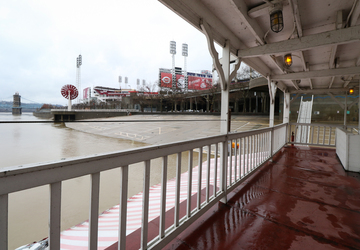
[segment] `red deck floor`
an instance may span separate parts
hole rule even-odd
[[[333,149],[298,147],[285,147],[274,157],[273,162],[269,162],[258,171],[254,176],[228,195],[228,204],[219,204],[215,206],[163,249],[307,249],[360,249],[360,182],[357,178],[348,176],[342,167]],[[127,249],[139,249],[140,229],[127,237]],[[157,219],[150,224],[150,238],[154,237],[157,233]],[[116,244],[108,249],[116,249]],[[169,217],[169,223],[174,221]]]

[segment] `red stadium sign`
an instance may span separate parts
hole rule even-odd
[[[172,87],[172,74],[170,73],[161,72],[160,81],[161,79],[161,87],[173,88]]]
[[[204,90],[212,88],[212,78],[189,75],[188,78],[188,89],[191,90]],[[167,72],[161,72],[160,75],[161,87],[170,88],[172,88],[172,74]],[[185,78],[183,75],[177,74],[176,77],[176,87],[179,88],[185,88]]]
[[[188,89],[197,90],[204,90],[212,88],[212,78],[199,77],[193,76],[188,76]]]

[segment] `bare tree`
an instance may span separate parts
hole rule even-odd
[[[153,110],[154,102],[158,100],[155,93],[157,92],[158,88],[158,84],[149,82],[150,83],[145,83],[138,87],[137,92],[138,90],[137,96],[133,99],[137,99],[136,100],[140,106],[141,111],[143,112],[145,107],[146,106],[150,106],[151,113]]]

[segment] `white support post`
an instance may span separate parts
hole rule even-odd
[[[98,247],[98,226],[99,206],[99,202],[100,180],[100,172],[92,174],[91,175],[91,184],[90,201],[89,222],[89,250],[96,250]]]
[[[150,160],[146,160],[145,163],[144,167],[143,188],[143,193],[142,212],[142,216],[141,237],[141,246],[140,246],[142,250],[147,249],[148,235],[148,230],[149,202],[150,174]]]
[[[188,183],[187,200],[187,218],[190,218],[191,216],[191,202],[192,184],[192,178],[193,160],[193,149],[190,149],[189,151],[188,168]]]
[[[0,249],[8,249],[8,194],[3,194],[5,195],[0,195]]]
[[[344,127],[346,130],[347,124],[347,94],[348,94],[346,90],[345,94],[345,98],[344,113]]]
[[[229,131],[229,87],[223,87],[221,91],[221,117],[220,134],[227,134]],[[227,147],[228,149],[228,143],[227,141],[221,144],[221,153],[222,151],[221,160],[221,182],[222,180],[221,187],[222,191],[224,191],[225,195],[220,201],[227,204],[226,190],[227,184],[227,178],[226,180],[227,174],[228,152]],[[222,66],[224,74],[224,81],[221,86],[229,86],[230,81],[229,76],[230,78],[230,46],[229,41],[226,41],[225,47],[223,49],[223,64]]]
[[[275,83],[268,77],[268,83],[270,99],[270,108],[269,127],[273,127],[274,125],[274,114],[275,102],[275,98],[277,87]]]
[[[270,132],[270,141],[271,139],[270,146],[270,156],[272,159],[274,148],[274,130],[273,128]]]
[[[61,182],[58,182],[50,184],[50,204],[49,225],[49,246],[51,250],[58,250],[60,249],[60,245],[61,213]]]
[[[229,87],[225,87],[227,88],[222,88],[221,93],[221,120],[220,133],[223,134],[227,134],[229,130],[228,116],[229,110]],[[230,46],[229,41],[226,41],[225,47],[223,49],[223,64],[222,66],[224,74],[224,81],[221,86],[229,86],[230,81],[229,76],[230,78]]]
[[[175,227],[177,227],[179,226],[179,222],[180,204],[180,195],[181,177],[181,152],[178,152],[177,154],[176,167],[176,190],[175,197],[174,216],[174,223]],[[202,173],[199,173],[199,177],[201,174]]]
[[[120,194],[119,215],[119,238],[118,249],[121,250],[125,250],[126,248],[126,238],[127,208],[127,204],[128,184],[128,165],[127,165],[120,168],[121,173],[120,186]]]
[[[225,194],[221,201],[222,202],[226,204],[227,202],[227,197],[226,192],[227,182],[226,178],[227,174],[228,150],[228,142],[226,141],[221,143],[220,144],[220,164],[221,162],[220,169],[220,182],[219,187],[220,185],[220,191]]]
[[[288,123],[289,121],[290,102],[290,93],[286,92],[284,94],[284,100],[283,117],[283,123]]]
[[[201,193],[202,185],[201,187],[202,179],[202,161],[203,149],[201,146],[199,149],[198,170],[198,180],[197,197],[197,210],[200,210],[201,208]]]
[[[167,172],[168,156],[163,156],[162,170],[161,187],[161,198],[160,202],[161,202],[160,216],[159,231],[159,235],[161,239],[164,238],[165,234],[165,223],[166,201],[166,197],[167,177]]]

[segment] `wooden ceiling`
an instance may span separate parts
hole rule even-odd
[[[211,31],[214,41],[224,47],[225,41],[229,41],[231,54],[237,57],[264,76],[276,81],[279,89],[292,93],[313,93],[343,91],[351,86],[359,87],[360,63],[360,27],[359,23],[360,7],[360,0],[234,0],[158,0],[199,30],[203,33],[202,24],[206,22]],[[270,10],[278,5],[282,6],[284,21],[284,27],[281,32],[275,33],[270,28]],[[292,53],[293,64],[289,67],[284,67],[283,58],[286,53]]]

